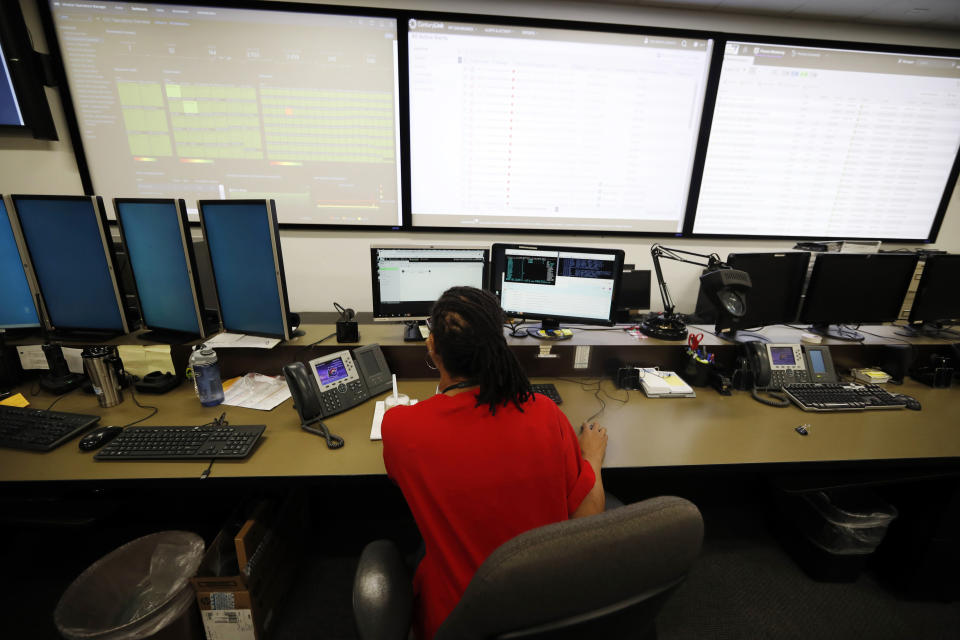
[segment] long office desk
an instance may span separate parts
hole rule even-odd
[[[610,367],[631,363],[669,367],[684,353],[681,345],[630,337],[623,332],[583,332],[562,344],[510,339],[511,346],[536,382],[554,382],[564,401],[561,408],[575,426],[602,409],[598,394],[606,406],[596,419],[610,430],[605,468],[700,467],[761,464],[850,463],[873,461],[942,461],[960,466],[960,431],[957,427],[958,387],[934,389],[909,379],[892,391],[916,396],[924,409],[821,413],[763,406],[741,390],[726,398],[710,388],[697,388],[697,398],[648,399],[639,391],[617,390],[608,374]],[[332,431],[346,439],[344,449],[329,451],[321,438],[301,430],[290,399],[268,412],[226,406],[203,408],[187,382],[172,392],[163,396],[136,395],[141,404],[158,406],[159,412],[141,425],[200,425],[226,413],[231,424],[266,424],[264,436],[249,458],[242,461],[217,460],[209,478],[285,478],[384,475],[381,442],[370,440],[373,400],[324,421]],[[0,448],[0,483],[68,481],[109,481],[199,478],[209,461],[172,462],[166,461],[98,462],[91,453],[79,451],[74,440],[46,454]],[[421,400],[434,395],[436,382],[424,361],[422,344],[402,342],[396,325],[362,325],[361,341],[380,343],[404,393]],[[251,371],[276,375],[284,362],[315,357],[352,346],[325,343],[308,349],[309,344],[330,332],[332,327],[320,325],[307,328],[307,334],[273,350],[219,350],[225,377]],[[122,405],[101,410],[94,397],[78,391],[60,400],[53,409],[101,415],[101,425],[124,425],[149,413],[135,405],[127,391]],[[835,356],[838,366],[887,342],[891,338],[875,338],[873,344],[840,346]],[[577,347],[591,347],[591,360],[584,369],[573,369]],[[734,347],[709,336],[705,342],[720,355],[731,357]],[[46,408],[55,397],[42,393],[30,399],[33,407]],[[174,349],[174,362],[184,362],[188,348]],[[809,435],[799,435],[794,428],[807,423]],[[774,339],[795,342],[788,330]],[[942,343],[918,341],[933,348]],[[20,389],[28,394],[29,382]]]

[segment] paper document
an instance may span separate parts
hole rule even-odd
[[[169,345],[118,345],[118,352],[125,369],[129,373],[142,377],[149,373],[157,371],[174,373],[175,371],[171,356],[171,349]]]
[[[270,349],[279,344],[281,340],[277,338],[271,338],[224,332],[205,340],[205,344],[212,348],[249,348]]]
[[[48,370],[49,366],[43,351],[42,345],[26,345],[17,347],[17,352],[20,360],[21,366],[24,370],[37,369]],[[84,370],[81,357],[82,349],[66,347],[62,347],[61,350],[68,366],[68,370],[72,373],[79,374],[83,374]]]
[[[248,373],[229,385],[225,384],[224,399],[223,404],[233,406],[262,410],[271,410],[291,396],[288,385],[282,376],[273,377],[255,373]]]
[[[674,372],[659,370],[652,368],[643,368],[641,372],[640,383],[645,394],[649,397],[695,397],[695,391]]]
[[[376,401],[372,424],[370,438],[372,440],[382,440],[381,431],[381,424],[386,411],[384,400]],[[415,399],[410,399],[410,406],[414,405],[419,401]]]

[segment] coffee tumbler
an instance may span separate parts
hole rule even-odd
[[[90,380],[100,406],[105,408],[120,404],[123,399],[120,382],[121,361],[115,347],[111,346],[86,347],[81,353],[84,369]]]

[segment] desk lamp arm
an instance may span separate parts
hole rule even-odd
[[[669,316],[673,316],[675,307],[669,292],[668,287],[662,273],[660,259],[663,258],[695,265],[705,267],[712,271],[728,267],[716,253],[704,254],[665,247],[655,242],[651,247],[651,254],[657,278],[665,314]],[[682,256],[690,256],[702,258],[707,258],[706,262],[688,259]]]

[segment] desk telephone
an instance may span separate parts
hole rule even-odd
[[[283,372],[292,395],[295,408],[300,416],[302,428],[325,438],[330,449],[344,446],[342,438],[330,434],[321,419],[340,413],[392,388],[391,374],[379,344],[373,344],[351,350],[343,350],[313,359],[306,363],[296,362],[283,366]]]
[[[786,397],[776,394],[786,385],[798,383],[832,383],[839,382],[828,346],[815,346],[795,344],[777,344],[754,342],[744,344],[747,355],[748,362],[754,378],[752,394],[757,401],[774,406],[789,406],[789,401]],[[762,390],[773,392],[770,398],[760,397],[757,392]]]

